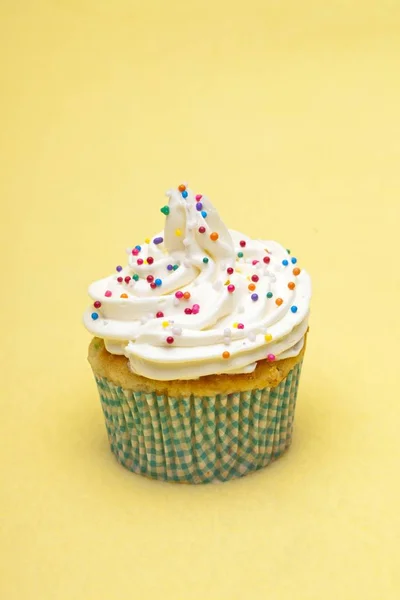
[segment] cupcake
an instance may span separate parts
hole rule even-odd
[[[157,479],[176,482],[199,483],[231,480],[264,467],[281,455],[291,444],[296,400],[307,335],[311,290],[310,277],[288,250],[273,241],[254,240],[241,233],[228,229],[208,198],[181,185],[167,193],[168,203],[160,209],[166,218],[164,230],[129,250],[128,265],[116,267],[116,273],[92,284],[88,289],[92,302],[84,316],[84,325],[94,337],[89,346],[89,359],[97,384],[111,449],[120,463],[133,472]]]

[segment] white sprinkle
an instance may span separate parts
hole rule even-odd
[[[132,249],[130,248],[126,248],[125,251],[128,255],[131,254]]]
[[[172,196],[172,192],[171,190],[167,190],[165,193],[166,196],[168,197]]]
[[[188,238],[184,238],[183,240],[183,244],[186,248],[187,247],[190,245],[190,240]]]
[[[224,337],[230,337],[232,333],[230,328],[225,328],[223,333]]]
[[[182,328],[177,326],[176,326],[172,328],[172,333],[179,336],[180,335],[182,334]]]
[[[232,340],[228,337],[226,337],[224,338],[224,342],[226,345],[230,345],[231,341]]]
[[[175,297],[173,302],[174,306],[178,306],[180,304],[180,300],[179,299]]]

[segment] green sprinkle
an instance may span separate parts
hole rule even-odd
[[[290,256],[291,252],[290,249],[286,249],[287,252]]]
[[[204,257],[203,259],[203,263],[207,264],[209,262],[209,258],[208,257]]]
[[[138,274],[134,274],[133,276],[132,274],[132,279],[136,281],[140,280],[139,279],[139,275]]]
[[[237,256],[240,258],[242,258],[244,256],[243,253],[244,252],[238,252]]]
[[[168,216],[170,212],[170,210],[168,206],[166,204],[165,206],[160,209],[160,210],[164,215]]]
[[[271,298],[273,297],[273,293],[272,292],[268,292],[266,295],[267,298]]]
[[[179,265],[175,264],[174,266],[173,264],[173,269],[174,271],[178,269],[179,267]]]

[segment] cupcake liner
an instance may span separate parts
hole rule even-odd
[[[228,480],[240,477],[266,466],[281,455],[291,443],[296,399],[302,363],[300,361],[277,387],[213,396],[184,396],[179,398],[161,394],[128,390],[114,384],[108,379],[95,375],[105,419],[110,446],[118,461],[129,470],[155,479],[194,484]]]

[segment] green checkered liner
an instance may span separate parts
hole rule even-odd
[[[194,484],[233,479],[264,467],[281,455],[291,443],[295,406],[301,367],[299,362],[277,387],[232,394],[200,397],[193,395],[177,398],[155,393],[135,392],[115,385],[106,378],[96,377],[111,449],[119,462],[129,470],[156,479]]]

